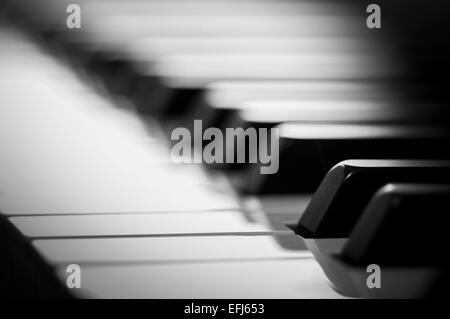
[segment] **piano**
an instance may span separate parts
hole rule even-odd
[[[445,216],[450,212],[450,149],[448,81],[448,4],[443,1],[377,1],[381,11],[381,28],[367,28],[367,1],[257,0],[88,0],[0,1],[0,297],[93,298],[292,298],[409,298],[442,297],[447,277]],[[172,132],[178,127],[193,131],[195,121],[201,121],[204,129],[275,129],[277,133],[279,166],[274,174],[261,174],[262,163],[249,163],[254,151],[247,149],[241,162],[186,163],[181,156],[174,160]],[[68,5],[75,3],[79,6],[79,27],[68,27],[72,12]],[[371,269],[380,269],[381,284],[370,284]],[[223,151],[233,158],[241,145],[223,145]],[[192,154],[202,154],[206,141],[192,146]]]

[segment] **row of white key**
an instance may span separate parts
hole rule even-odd
[[[265,225],[259,225],[240,212],[237,200],[231,194],[223,194],[198,170],[190,166],[177,166],[162,160],[161,142],[147,135],[131,111],[118,110],[77,80],[73,74],[43,53],[35,46],[22,55],[20,50],[13,59],[0,55],[0,63],[4,71],[0,76],[1,93],[0,140],[3,155],[0,160],[1,183],[0,209],[32,243],[45,259],[59,270],[61,280],[65,280],[65,264],[78,263],[82,268],[82,287],[78,294],[90,297],[182,297],[187,298],[256,297],[339,297],[329,286],[321,269],[297,237]],[[279,236],[298,243],[289,248],[277,244]],[[22,41],[18,34],[19,49]]]

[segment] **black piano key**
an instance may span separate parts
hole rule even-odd
[[[375,192],[355,225],[348,238],[328,238],[306,239],[307,244],[336,290],[347,296],[369,298],[428,298],[444,295],[448,284],[448,261],[444,252],[447,248],[446,233],[446,213],[449,209],[450,186],[446,184],[412,183],[387,184]],[[373,274],[375,267],[379,267],[379,289],[371,289],[367,283],[369,274]]]
[[[433,104],[426,101],[410,101],[406,96],[406,92],[416,86],[410,85],[401,87],[403,93],[394,95],[385,87],[370,83],[319,81],[301,81],[259,82],[220,82],[209,85],[196,104],[195,111],[179,120],[172,121],[167,127],[170,131],[173,127],[186,126],[192,129],[193,119],[201,119],[205,129],[209,127],[217,127],[224,131],[228,128],[241,128],[245,129],[254,128],[271,128],[281,123],[293,122],[323,124],[388,124],[443,125],[448,123],[450,110],[445,104]],[[222,163],[220,164],[209,164],[208,168],[233,169],[242,169],[248,165],[233,163]],[[236,145],[232,144],[225,152],[237,152]]]
[[[193,120],[202,120],[203,128],[216,127],[225,132],[227,128],[269,128],[282,122],[304,120],[312,120],[312,117],[320,118],[324,121],[337,120],[339,114],[357,113],[351,119],[361,121],[371,119],[375,112],[380,112],[382,116],[376,116],[373,120],[379,122],[380,118],[394,117],[403,110],[396,110],[384,105],[389,103],[377,100],[393,99],[386,89],[373,84],[351,82],[329,81],[237,81],[235,82],[218,82],[208,85],[205,91],[193,103],[193,111],[179,118],[172,119],[165,125],[169,132],[175,127],[183,126],[193,130]],[[236,168],[241,168],[246,165],[225,165],[211,165],[207,167]],[[328,117],[330,109],[335,117]],[[364,96],[370,101],[363,101]],[[225,153],[232,149],[224,149]]]
[[[324,124],[286,123],[278,126],[280,130],[279,155],[279,169],[276,174],[261,175],[258,165],[249,166],[248,172],[245,176],[246,182],[243,187],[243,192],[252,194],[269,193],[288,193],[311,192],[316,190],[321,180],[329,169],[342,160],[351,159],[449,159],[450,134],[446,127],[380,124]]]
[[[0,213],[0,297],[5,298],[71,298],[71,294],[62,282],[58,280],[51,266],[47,264],[40,254],[38,254],[27,239]]]
[[[446,238],[447,230],[446,213],[450,211],[450,185],[422,184],[388,184],[376,192],[364,210],[351,233],[342,253],[342,258],[353,264],[367,264],[374,263],[386,265],[442,265],[447,258],[443,252],[447,248]]]
[[[323,180],[300,219],[297,226],[297,233],[306,238],[344,238],[348,237],[372,196],[379,188],[388,183],[448,183],[450,179],[450,162],[446,161],[406,160],[349,160],[340,163],[332,168]]]

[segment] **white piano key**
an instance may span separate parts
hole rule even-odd
[[[314,14],[318,12],[328,12],[339,14],[345,7],[341,5],[300,2],[281,0],[275,1],[245,0],[212,1],[208,0],[178,1],[165,0],[153,1],[132,0],[125,3],[121,1],[112,1],[80,0],[76,3],[83,8],[83,18],[87,21],[94,21],[100,17],[111,16],[119,14],[140,15],[145,15],[151,17],[158,15],[183,14],[210,15],[208,14],[220,13],[224,15],[234,15],[238,12],[241,14],[291,14],[294,12],[306,14]],[[48,27],[57,28],[66,26],[61,22],[60,13],[65,11],[66,7],[72,2],[69,0],[41,0],[38,5],[34,5],[27,0],[15,0],[23,6],[27,6],[36,14],[31,17],[34,23],[44,24]]]
[[[245,108],[260,107],[255,105],[256,101],[264,100],[265,105],[272,105],[276,102],[287,101],[281,103],[292,104],[292,100],[303,100],[307,101],[322,100],[332,101],[337,100],[346,100],[353,99],[357,100],[381,98],[389,99],[393,98],[392,93],[388,93],[386,89],[379,85],[352,81],[297,81],[222,81],[214,82],[206,86],[206,90],[204,94],[205,101],[212,107],[220,109],[243,109]]]
[[[125,184],[112,186],[106,183],[117,183],[110,179],[99,182],[95,180],[90,183],[76,183],[70,184],[70,181],[53,179],[52,183],[46,182],[29,185],[38,174],[20,176],[12,174],[6,177],[9,181],[2,181],[0,189],[2,194],[0,198],[0,212],[6,215],[72,214],[105,213],[167,212],[180,211],[198,211],[232,209],[236,209],[240,206],[232,195],[222,194],[203,188],[188,187],[184,188],[165,186],[158,189],[157,184],[145,189],[146,185],[129,187]],[[94,174],[90,178],[104,178],[98,174]],[[159,181],[152,180],[155,184]]]
[[[181,188],[166,186],[159,189],[154,185],[147,189],[139,187],[113,187],[107,185],[108,179],[100,183],[93,182],[89,185],[80,183],[71,184],[61,179],[52,183],[43,183],[26,186],[37,174],[25,178],[15,175],[6,176],[10,181],[1,183],[0,211],[6,215],[53,214],[114,213],[193,211],[228,209],[237,209],[238,205],[235,198],[231,195],[217,193],[206,188]],[[97,175],[93,178],[103,178]]]
[[[275,195],[246,196],[244,199],[245,207],[252,211],[261,212],[260,216],[266,216],[265,223],[269,223],[288,225],[296,225],[299,219],[308,205],[313,194],[299,194],[295,195],[285,194],[279,194]]]
[[[34,54],[22,56],[18,55],[10,67],[6,67],[0,75],[0,143],[2,150],[0,161],[0,193],[0,212],[9,215],[20,214],[110,212],[138,212],[212,210],[239,207],[232,195],[222,194],[198,167],[175,165],[170,162],[169,148],[155,137],[149,136],[145,126],[132,111],[116,108],[77,80],[76,76],[37,49]],[[0,66],[7,66],[12,62],[0,55]],[[41,59],[46,63],[31,63],[35,58]]]
[[[364,40],[358,37],[293,37],[272,37],[258,36],[254,37],[248,36],[235,37],[189,36],[172,36],[166,37],[158,36],[139,38],[122,49],[118,48],[122,54],[124,54],[134,61],[151,61],[165,54],[213,54],[221,53],[234,54],[237,52],[248,54],[273,53],[271,54],[310,52],[337,52],[374,52],[375,48]]]
[[[342,80],[373,79],[392,75],[399,71],[399,67],[391,65],[384,61],[384,57],[380,55],[368,55],[351,52],[343,54],[335,54],[328,52],[317,52],[309,54],[260,54],[256,55],[236,54],[181,54],[165,55],[154,63],[147,64],[143,62],[139,64],[143,73],[152,76],[159,76],[172,86],[188,88],[202,87],[210,83],[217,81],[244,80]]]
[[[198,234],[237,233],[260,233],[271,232],[276,230],[290,232],[287,228],[259,223],[246,218],[241,211],[208,211],[206,212],[186,212],[178,213],[174,212],[139,214],[116,214],[84,215],[28,216],[11,217],[10,221],[27,237],[61,237],[108,236],[134,236],[178,234]]]
[[[86,44],[95,50],[99,49],[120,52],[126,51],[134,41],[147,36],[168,36],[172,37],[197,36],[263,36],[282,36],[291,35],[308,37],[313,33],[321,36],[325,34],[335,36],[336,34],[348,36],[349,33],[356,34],[358,29],[350,26],[358,22],[345,5],[341,4],[337,5],[299,2],[272,2],[249,1],[226,3],[205,1],[184,3],[174,3],[170,1],[163,1],[135,4],[123,4],[118,2],[106,3],[100,2],[83,3],[84,12],[83,21],[83,27],[79,33],[66,35],[69,40]],[[53,21],[57,16],[57,11],[39,23],[65,29],[60,20]],[[43,17],[48,12],[43,11]],[[277,47],[275,43],[272,47]]]
[[[354,34],[357,19],[349,14],[336,16],[330,13],[311,15],[306,15],[299,13],[284,15],[261,14],[225,15],[218,13],[206,15],[198,14],[185,14],[157,15],[153,16],[126,14],[127,13],[110,16],[101,16],[86,23],[85,30],[92,43],[108,44],[116,46],[144,36],[158,35],[169,36],[224,36],[263,35],[267,36],[288,35],[304,36],[321,35],[337,36],[347,34]]]
[[[234,15],[238,12],[241,14],[292,14],[293,12],[302,13],[306,15],[321,12],[334,12],[337,14],[342,11],[342,5],[329,3],[325,4],[319,3],[298,2],[287,0],[270,1],[240,0],[214,1],[206,0],[176,1],[158,0],[160,1],[140,1],[132,0],[125,3],[120,1],[95,1],[89,0],[85,5],[86,11],[90,14],[88,18],[104,15],[108,15],[121,14],[125,13],[138,15],[143,14],[151,16],[157,15],[180,14],[202,14],[207,15],[213,13],[230,14]]]
[[[300,139],[337,139],[383,139],[422,138],[438,137],[445,133],[445,129],[439,127],[433,128],[427,126],[397,125],[367,124],[330,124],[296,123],[284,123],[279,125],[280,135],[285,138]]]
[[[266,1],[235,1],[224,3],[207,1],[181,2],[163,1],[135,4],[123,4],[119,2],[89,2],[80,4],[84,7],[83,28],[76,34],[67,34],[67,37],[76,42],[87,44],[95,49],[106,49],[110,51],[121,51],[136,40],[147,35],[192,36],[239,36],[248,35],[265,36],[270,35],[283,36],[287,34],[298,35],[308,35],[312,33],[322,34],[341,35],[359,29],[350,27],[358,22],[345,5],[341,4],[336,5],[285,1],[270,2]],[[56,5],[47,6],[41,5],[36,9],[38,20],[34,15],[32,20],[39,27],[45,26],[52,29],[57,28],[64,30],[65,26],[58,17],[58,13],[67,6],[57,1]]]
[[[320,267],[313,258],[301,259],[265,261],[251,261],[179,264],[120,266],[86,266],[81,268],[81,289],[77,289],[76,293],[86,297],[103,298],[216,298],[250,298],[254,299],[273,298],[342,298],[342,296],[335,292],[330,286]],[[63,266],[59,271],[60,279],[65,281],[68,275]]]
[[[33,245],[44,258],[51,264],[71,263],[84,264],[127,263],[156,263],[193,262],[242,259],[295,258],[312,258],[312,254],[308,251],[300,237],[292,235],[279,235],[288,237],[298,250],[288,250],[279,245],[275,237],[269,236],[212,236],[208,237],[200,236],[174,237],[132,238],[78,239],[50,239],[33,241]]]
[[[236,106],[240,111],[240,117],[243,121],[264,123],[267,122],[273,123],[292,122],[377,122],[402,121],[411,120],[413,114],[420,119],[420,110],[423,117],[425,109],[423,105],[405,104],[397,100],[381,99],[375,100],[367,98],[359,100],[352,98],[347,99],[343,99],[277,100],[268,101],[266,100],[255,100],[245,102]]]

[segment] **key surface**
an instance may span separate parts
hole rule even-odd
[[[125,266],[83,267],[82,271],[83,275],[79,295],[100,298],[247,298],[343,298],[330,287],[324,274],[313,258],[296,260],[254,261],[224,262],[196,264],[147,265]],[[66,278],[65,268],[61,268],[59,272],[62,281]]]
[[[334,107],[338,108],[345,103],[350,103],[349,108],[354,110],[352,106],[363,101],[365,105],[378,104],[385,100],[393,99],[392,94],[382,86],[371,84],[347,81],[235,81],[213,82],[205,87],[205,91],[197,100],[193,101],[193,112],[187,116],[197,119],[203,119],[205,127],[210,126],[220,127],[226,121],[230,124],[233,120],[241,122],[233,117],[242,117],[240,111],[256,112],[256,114],[251,113],[251,116],[258,116],[258,111],[262,110],[262,116],[257,118],[264,118],[264,114],[272,111],[272,117],[283,119],[290,118],[287,113],[304,108],[312,111],[317,109],[317,113],[323,116],[328,115],[320,109]],[[373,100],[376,102],[366,102]],[[360,106],[364,109],[368,107]]]
[[[290,250],[282,248],[273,236],[243,236],[199,236],[152,238],[133,238],[59,239],[37,240],[33,241],[34,246],[50,264],[65,264],[75,263],[81,265],[97,264],[101,265],[112,264],[162,264],[186,262],[225,261],[263,259],[301,258],[312,258],[310,253],[299,236],[291,235],[280,235],[291,241],[295,248]]]
[[[370,83],[335,81],[323,80],[325,81],[231,81],[215,82],[206,86],[206,90],[203,95],[205,101],[213,107],[226,109],[236,108],[240,109],[240,105],[244,102],[255,100],[288,100],[303,99],[307,100],[311,99],[315,100],[320,98],[324,100],[333,99],[348,99],[352,97],[358,100],[365,98],[370,98],[384,96],[390,96],[392,93],[386,91],[384,87]]]
[[[97,237],[163,235],[197,234],[232,233],[262,233],[274,231],[278,228],[279,232],[283,230],[282,226],[277,227],[252,221],[250,216],[246,217],[242,211],[208,211],[206,212],[174,212],[156,213],[128,214],[74,215],[50,216],[27,216],[11,217],[9,220],[26,236],[34,238],[39,237]],[[289,231],[285,227],[284,231]]]
[[[441,126],[428,126],[389,124],[337,124],[315,123],[285,123],[278,126],[280,135],[279,150],[279,169],[277,173],[270,175],[261,175],[259,165],[251,165],[244,179],[248,182],[243,184],[243,191],[254,194],[265,193],[294,193],[315,191],[326,172],[334,165],[343,160],[350,159],[449,159],[448,146],[450,142],[448,128]]]
[[[347,99],[317,99],[277,100],[271,101],[261,100],[250,101],[243,103],[236,114],[237,122],[245,123],[249,126],[266,127],[270,127],[281,123],[292,122],[312,122],[325,123],[329,122],[344,123],[383,123],[398,122],[411,124],[412,123],[424,124],[432,121],[437,122],[446,120],[445,115],[447,111],[446,107],[442,105],[431,105],[427,102],[414,101],[405,102],[394,99],[385,98],[373,99],[367,98],[358,100],[353,98]]]
[[[391,160],[348,160],[340,163],[332,168],[326,175],[297,224],[297,233],[306,238],[341,238],[348,237],[355,224],[372,196],[379,188],[388,183],[448,183],[450,179],[450,165],[448,161]]]
[[[1,184],[0,211],[8,215],[19,214],[105,212],[136,212],[217,209],[237,207],[229,195],[221,193],[198,167],[172,165],[168,147],[158,140],[159,135],[149,136],[149,131],[132,110],[117,108],[78,79],[73,73],[33,45],[31,49],[11,57],[0,55],[0,65],[3,71],[0,75],[1,101],[0,116],[0,144],[3,148],[0,162]],[[27,88],[27,94],[23,94],[23,87]]]
[[[265,215],[267,220],[276,225],[280,223],[287,226],[292,229],[294,229],[300,217],[303,213],[309,202],[313,194],[301,194],[289,195],[277,194],[275,195],[247,196],[244,197],[245,202],[244,206],[252,211],[261,212],[263,217]]]
[[[445,242],[447,230],[445,220],[445,212],[449,211],[450,185],[424,184],[408,184],[387,184],[375,193],[357,221],[342,252],[342,258],[354,264],[364,264],[370,261],[385,265],[426,265],[443,266],[446,258],[443,253],[447,246]],[[421,251],[421,258],[417,258],[417,251]]]
[[[364,40],[358,37],[344,36],[335,37],[323,36],[277,36],[279,37],[259,35],[261,36],[225,36],[221,37],[209,36],[149,36],[140,38],[130,44],[129,48],[123,48],[123,54],[136,61],[149,61],[163,55],[172,54],[204,54],[221,53],[234,54],[238,52],[250,54],[267,53],[277,54],[284,53],[308,52],[336,50],[336,52],[348,52],[352,51],[365,52],[376,49],[369,43],[365,43]]]
[[[165,109],[176,108],[178,112],[183,112],[193,100],[189,93],[195,94],[197,90],[212,82],[223,81],[263,80],[267,81],[282,80],[363,80],[383,78],[399,71],[397,67],[389,66],[387,62],[380,63],[383,57],[372,55],[366,55],[355,52],[347,52],[334,54],[326,52],[320,52],[311,54],[301,52],[297,54],[238,54],[183,54],[165,55],[153,63],[141,62],[137,64],[138,73],[136,82],[137,84],[134,99],[140,111],[151,113],[164,113]],[[180,96],[179,92],[185,92],[184,96]],[[156,102],[145,102],[152,99]]]

